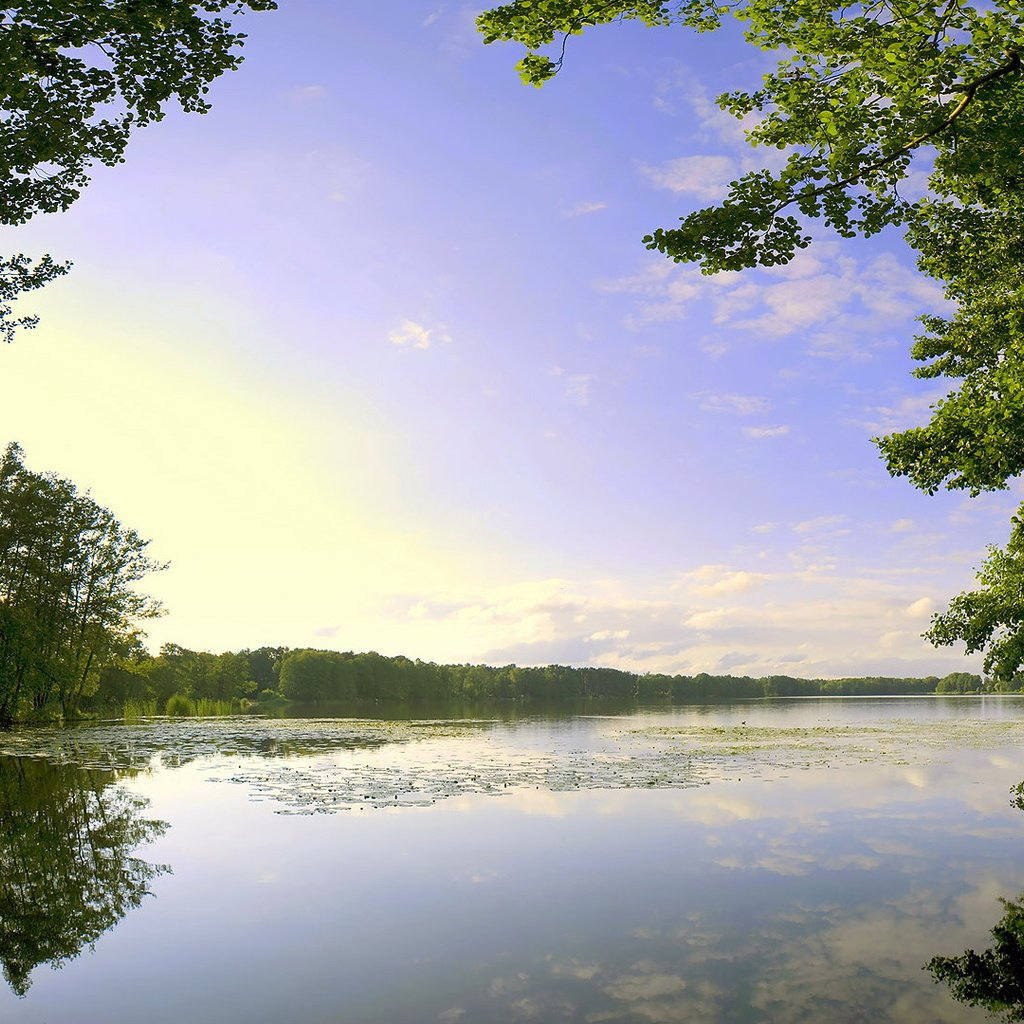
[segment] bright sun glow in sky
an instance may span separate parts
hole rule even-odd
[[[472,25],[480,6],[422,0],[284,0],[280,12],[246,17],[246,64],[213,86],[209,116],[173,115],[134,138],[124,166],[101,170],[73,210],[6,231],[5,249],[73,259],[74,272],[26,301],[44,322],[1,352],[0,441],[19,440],[31,467],[70,477],[144,536],[171,567],[148,582],[169,613],[149,627],[150,641],[218,651],[271,644],[401,653],[422,660],[594,664],[648,671],[813,675],[924,674],[978,668],[956,651],[934,651],[919,635],[946,599],[969,584],[987,543],[1003,543],[1018,496],[923,495],[887,475],[870,437],[922,421],[939,392],[909,375],[914,316],[943,308],[937,289],[918,275],[899,235],[847,242],[824,234],[788,268],[706,278],[642,248],[642,235],[722,196],[722,183],[763,161],[712,100],[719,91],[757,82],[764,58],[733,35],[693,37],[682,30],[613,25],[573,41],[561,76],[540,91],[519,84],[516,47],[481,46]]]

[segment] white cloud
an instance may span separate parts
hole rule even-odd
[[[749,591],[762,583],[766,577],[762,574],[744,571],[735,571],[727,574],[714,583],[702,588],[701,592],[709,594],[738,593]]]
[[[760,572],[741,566],[707,564],[635,588],[621,581],[547,579],[453,595],[444,601],[414,595],[394,610],[371,609],[376,629],[388,640],[379,650],[415,650],[423,659],[480,661],[496,664],[588,664],[634,671],[692,674],[704,671],[760,676],[782,672],[806,677],[856,675],[940,675],[955,669],[977,670],[977,659],[966,661],[958,651],[936,650],[920,637],[919,623],[929,601],[939,604],[952,588],[943,582],[945,567],[914,554],[915,574],[866,569],[846,576],[819,551],[816,560]],[[412,605],[422,606],[416,618],[405,613]],[[360,629],[361,621],[350,621],[345,629]]]
[[[905,614],[910,618],[922,618],[931,615],[935,609],[935,603],[931,597],[922,597],[908,605],[905,610]]]
[[[699,400],[700,408],[705,411],[729,413],[740,415],[748,415],[767,412],[771,409],[771,405],[767,399],[761,397],[731,393],[702,393],[696,396]]]
[[[821,516],[798,522],[792,526],[792,531],[801,534],[815,532],[837,526],[845,522],[847,517],[844,515],[833,515]]]
[[[575,205],[564,212],[563,216],[567,218],[573,218],[598,212],[607,208],[608,204],[602,201],[596,201],[590,202],[584,201]]]
[[[626,325],[634,329],[685,317],[696,300],[709,305],[714,325],[724,330],[749,332],[759,338],[782,338],[799,335],[808,354],[827,358],[870,359],[876,349],[891,347],[893,323],[926,312],[943,312],[948,306],[939,287],[909,266],[904,266],[888,253],[863,261],[847,255],[840,244],[827,239],[799,252],[789,265],[703,276],[695,266],[676,267],[664,260],[645,265],[639,273],[597,283],[602,291],[638,295],[637,305],[625,318]],[[716,343],[714,338],[705,340],[705,345]]]
[[[761,308],[757,315],[735,321],[737,326],[765,335],[776,337],[785,336],[818,324],[826,323],[838,315],[848,303],[853,290],[848,284],[843,288],[838,280],[829,275],[821,275],[821,280],[808,282],[802,279],[774,281],[758,289],[754,284],[748,285],[747,290],[751,303],[756,300]]]
[[[754,427],[748,426],[743,428],[744,434],[751,438],[758,439],[776,437],[786,435],[791,431],[789,425],[777,425],[771,426]]]
[[[605,629],[596,632],[587,637],[587,641],[598,641],[610,639],[626,639],[630,634],[630,629],[624,629],[614,630]]]
[[[396,345],[417,349],[428,349],[435,343],[450,343],[452,339],[443,326],[428,327],[421,323],[408,319],[403,319],[398,327],[388,335],[389,341]]]
[[[565,394],[572,401],[581,406],[589,405],[593,377],[588,374],[578,374],[569,377],[566,384]]]
[[[905,395],[897,398],[889,404],[869,406],[864,410],[863,418],[850,420],[851,424],[868,430],[873,434],[882,435],[920,425],[929,418],[932,407],[946,392],[946,388],[931,386],[926,392],[914,395]]]
[[[645,267],[635,274],[599,282],[597,287],[604,291],[660,296],[669,285],[673,276],[673,268],[666,260],[659,259],[647,263]]]
[[[743,157],[750,158],[750,145],[746,139],[746,132],[757,125],[762,117],[756,111],[738,119],[719,107],[696,74],[686,69],[677,68],[671,73],[662,77],[658,82],[653,102],[656,109],[667,114],[681,114],[691,124],[695,114],[699,127],[693,135],[695,141],[713,142],[732,150]]]
[[[299,102],[312,102],[320,100],[324,98],[328,95],[328,90],[325,86],[318,84],[311,84],[294,88],[289,93],[289,97],[293,100]]]
[[[729,618],[735,610],[731,608],[715,608],[695,613],[685,618],[683,624],[697,630],[704,630],[713,629],[728,623]]]
[[[676,158],[656,167],[641,165],[641,172],[655,185],[678,193],[690,194],[709,201],[718,201],[726,195],[729,183],[738,176],[738,164],[732,157],[707,155]]]

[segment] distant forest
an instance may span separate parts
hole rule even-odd
[[[130,705],[152,713],[184,714],[242,706],[286,701],[309,704],[359,700],[417,701],[443,699],[583,700],[610,699],[645,701],[699,702],[718,699],[802,696],[976,693],[992,689],[979,675],[963,672],[920,678],[867,677],[835,679],[804,679],[781,675],[761,677],[699,674],[693,676],[631,673],[610,668],[557,666],[533,667],[443,664],[365,653],[271,647],[214,654],[166,645],[158,656],[144,656],[101,670],[96,691],[83,701],[83,711],[101,712]]]

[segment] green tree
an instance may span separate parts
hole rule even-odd
[[[74,713],[83,697],[95,692],[102,667],[138,648],[138,621],[160,613],[159,605],[137,592],[134,585],[150,572],[162,568],[146,556],[147,542],[118,522],[112,513],[56,475],[35,473],[24,466],[22,449],[11,443],[0,459],[0,725],[10,722],[28,707],[40,712],[57,705],[65,716]]]
[[[302,650],[289,653],[282,663],[280,674],[280,692],[290,700],[313,703],[334,700],[347,700],[356,696],[356,677],[349,665],[350,658],[337,652],[313,650]]]
[[[979,953],[972,948],[954,957],[934,956],[926,966],[936,981],[946,982],[955,1000],[969,1005],[983,1007],[991,1014],[1009,1022],[1024,1022],[1024,893],[1016,900],[1000,899],[1004,909],[1003,918],[992,928],[993,946]]]
[[[948,674],[936,683],[935,692],[941,694],[965,694],[982,692],[982,678],[975,674],[964,672],[953,672]]]
[[[169,869],[136,856],[136,848],[161,836],[167,823],[143,817],[148,801],[117,787],[113,773],[50,763],[41,759],[0,756],[0,865],[0,966],[11,989],[21,997],[28,991],[32,969],[45,962],[59,969],[141,903],[153,878]]]
[[[985,651],[984,667],[986,672],[1001,688],[1014,680],[1024,659],[1024,522],[1019,515],[1014,517],[1010,539],[1006,549],[992,547],[978,574],[979,588],[959,595],[952,600],[948,609],[935,617],[928,635],[937,643],[948,644],[965,641],[968,652]]]
[[[787,263],[811,241],[811,223],[821,222],[845,237],[870,236],[893,224],[902,227],[923,272],[941,283],[956,309],[949,318],[926,314],[912,350],[920,377],[954,382],[927,424],[877,439],[889,471],[931,494],[941,487],[977,492],[1002,489],[1024,470],[1024,181],[1020,168],[1024,142],[1024,12],[1017,0],[998,0],[975,6],[956,0],[915,5],[888,0],[856,4],[827,0],[567,0],[513,0],[479,16],[484,41],[515,40],[528,49],[518,68],[525,81],[540,86],[562,68],[567,40],[592,26],[625,19],[704,32],[736,19],[749,42],[778,60],[758,84],[718,96],[718,106],[740,118],[753,115],[748,141],[786,153],[782,170],[754,170],[731,182],[723,203],[687,213],[677,226],[655,228],[643,242],[673,260],[698,263],[705,273]],[[955,600],[949,612],[937,617],[928,635],[937,645],[965,641],[970,651],[991,645],[988,670],[1011,676],[1023,658],[1024,574],[1017,525],[1008,551],[994,552],[980,575],[980,590]],[[928,194],[914,200],[900,190],[912,167],[929,167]]]
[[[0,13],[0,224],[20,225],[38,213],[64,211],[79,197],[95,164],[113,166],[122,162],[131,131],[162,119],[173,100],[186,112],[206,112],[208,85],[223,73],[238,67],[244,35],[234,30],[227,16],[275,8],[274,0],[20,0]],[[9,342],[16,328],[35,326],[35,317],[14,318],[10,302],[19,292],[41,286],[69,269],[46,256],[35,262],[21,254],[0,261],[0,338]]]
[[[288,647],[261,647],[254,650],[245,649],[241,653],[248,659],[249,673],[254,685],[254,691],[271,690],[277,689],[281,661],[288,652]]]

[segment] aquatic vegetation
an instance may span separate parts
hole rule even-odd
[[[823,722],[805,727],[685,723],[627,727],[615,718],[579,719],[587,723],[585,735],[555,737],[537,723],[509,724],[486,719],[395,721],[364,719],[276,719],[237,716],[224,718],[164,717],[127,725],[109,724],[70,729],[48,728],[16,731],[1,738],[0,752],[92,767],[174,766],[198,761],[212,782],[247,785],[253,799],[272,801],[284,813],[328,813],[348,809],[424,806],[458,795],[501,795],[524,789],[554,792],[594,789],[689,788],[720,779],[748,779],[819,767],[851,767],[865,762],[910,765],[945,759],[951,749],[1021,746],[1024,742],[1024,720],[958,719],[931,721],[897,719],[853,725]]]
[[[158,712],[157,707],[157,701],[153,700],[129,700],[125,702],[123,710],[123,718],[126,723],[137,722],[147,718],[151,718],[156,716]]]

